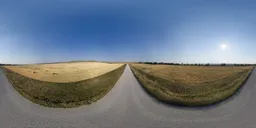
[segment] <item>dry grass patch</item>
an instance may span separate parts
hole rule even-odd
[[[160,65],[134,64],[131,66],[135,75],[140,82],[146,90],[152,94],[158,99],[166,102],[171,103],[193,106],[200,105],[205,105],[212,104],[225,99],[233,94],[243,83],[249,75],[253,67],[246,67],[210,66],[182,66]]]
[[[26,98],[30,100],[35,103],[48,107],[60,107],[64,108],[77,107],[86,104],[90,104],[98,100],[110,91],[113,87],[125,69],[125,64],[123,66],[99,76],[81,81],[76,82],[64,83],[57,83],[41,81],[29,78],[25,76],[21,75],[6,68],[3,69],[7,77],[17,91]]]
[[[102,75],[110,71],[112,71],[122,66],[122,64],[112,64],[96,62],[77,62],[75,63],[66,63],[46,64],[36,64],[32,65],[12,66],[6,66],[4,67],[8,69],[25,76],[31,78],[42,81],[51,82],[58,82],[63,83],[74,82],[88,79]]]

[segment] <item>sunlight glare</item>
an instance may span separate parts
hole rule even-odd
[[[224,44],[224,43],[220,45],[220,47],[222,50],[226,50],[227,48],[227,44]]]

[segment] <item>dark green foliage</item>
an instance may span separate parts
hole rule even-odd
[[[228,64],[224,63],[218,64],[212,64],[208,63],[204,64],[196,63],[192,64],[191,62],[191,64],[187,63],[172,63],[158,62],[139,62],[137,63],[143,64],[147,64],[162,65],[174,65],[189,66],[256,66],[256,64]]]

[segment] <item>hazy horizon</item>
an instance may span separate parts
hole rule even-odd
[[[256,1],[250,0],[237,0],[215,1],[193,0],[152,1],[126,1],[112,0],[108,1],[98,0],[72,0],[59,1],[55,0],[51,1],[31,1],[33,0],[22,1],[4,0],[0,5],[0,63],[19,64],[42,63],[82,60],[115,61],[124,61],[135,62],[144,61],[163,62],[186,63],[256,63],[255,36],[256,38],[256,22],[255,7]]]
[[[48,64],[61,63],[76,62],[99,62],[114,63],[140,63],[151,62],[164,63],[183,64],[204,64],[217,65],[224,64],[222,63],[190,63],[178,62],[174,62],[168,61],[170,62],[164,61],[166,62],[162,61],[111,61],[95,60],[69,60],[65,61],[54,61],[44,62],[28,63],[0,63],[1,64],[5,64],[3,65],[8,64],[6,65],[10,64],[19,65],[36,64]],[[256,63],[223,63],[227,65],[240,64],[250,64],[255,65]]]

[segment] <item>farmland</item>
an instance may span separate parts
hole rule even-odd
[[[118,64],[112,64],[93,62],[83,62],[81,63],[70,63],[48,64],[33,65],[11,66],[7,66],[3,68],[4,72],[9,80],[17,91],[26,98],[35,103],[48,107],[58,107],[65,108],[76,107],[94,102],[95,102],[107,94],[107,92],[111,90],[123,72],[126,65]]]
[[[251,72],[252,68],[251,66],[240,67],[232,66],[184,66],[162,65],[136,64],[132,64],[131,67],[136,77],[145,89],[151,94],[159,100],[169,103],[190,106],[194,106],[207,105],[212,104],[225,99],[230,96],[239,89],[242,85]]]
[[[63,83],[74,82],[84,80],[98,76],[102,75],[117,68],[121,66],[123,64],[113,64],[94,62],[76,62],[72,63],[66,63],[46,64],[35,64],[31,65],[11,66],[5,66],[5,69],[6,68],[13,71],[30,78],[42,81],[51,82],[56,82]]]

